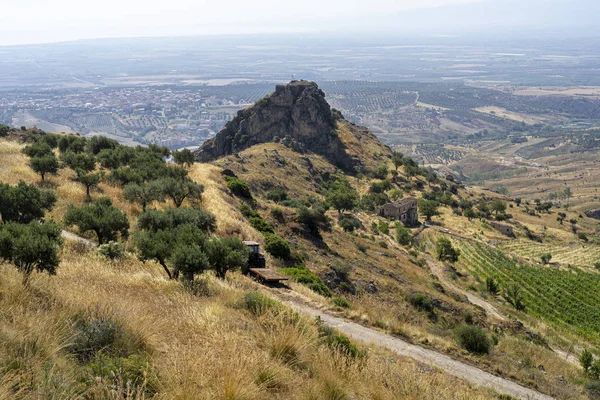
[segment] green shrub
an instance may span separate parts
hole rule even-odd
[[[346,281],[348,281],[351,273],[353,269],[353,265],[343,263],[339,261],[336,261],[331,267],[331,268],[341,280]]]
[[[338,333],[333,329],[329,327],[325,326],[320,326],[319,331],[321,340],[329,347],[342,353],[352,358],[360,358],[365,356],[366,352],[359,349],[356,345],[352,343],[348,337],[340,333]]]
[[[349,216],[344,216],[339,219],[338,223],[342,229],[346,232],[352,232],[360,227],[360,222],[357,218]]]
[[[152,396],[157,392],[158,386],[158,379],[147,358],[137,354],[131,355],[125,358],[123,357],[114,358],[100,351],[90,362],[88,367],[95,378],[101,378],[103,383],[107,384],[112,390],[124,391],[132,398],[144,398],[144,395]]]
[[[408,296],[408,300],[410,304],[418,310],[428,312],[430,313],[434,311],[433,303],[430,297],[425,294],[419,293],[414,293]]]
[[[547,264],[551,261],[552,257],[552,254],[548,253],[547,253],[540,255],[540,258],[543,264]]]
[[[98,247],[98,253],[102,256],[113,261],[123,259],[125,255],[125,252],[123,244],[114,241],[110,241],[107,243],[103,244]]]
[[[593,400],[600,400],[600,381],[595,381],[589,383],[585,385],[585,388],[587,392],[590,399]]]
[[[366,254],[368,247],[365,245],[361,243],[357,242],[355,242],[355,247],[361,252]]]
[[[243,181],[238,178],[226,176],[225,179],[226,180],[228,189],[235,195],[239,197],[250,199],[253,198],[249,187],[246,182]]]
[[[281,208],[271,208],[270,212],[271,216],[279,222],[283,222],[285,219],[283,211]]]
[[[389,234],[389,228],[388,224],[384,221],[380,221],[377,226],[380,233],[387,235]]]
[[[271,189],[267,194],[267,199],[274,202],[279,203],[288,200],[288,195],[286,191],[282,189]]]
[[[455,338],[458,344],[469,352],[479,354],[488,354],[491,346],[490,341],[483,329],[477,326],[471,325],[461,325],[454,329]]]
[[[411,245],[413,238],[411,230],[405,227],[400,223],[396,223],[396,239],[398,243],[404,246],[408,246]]]
[[[331,292],[329,288],[323,283],[320,277],[316,275],[311,271],[301,264],[300,266],[288,268],[283,268],[282,272],[289,276],[296,281],[308,287],[315,292],[320,294],[325,297],[331,297]]]
[[[289,259],[291,252],[289,245],[286,240],[279,236],[275,234],[267,234],[264,236],[265,240],[265,250],[273,256],[277,258],[284,259]]]
[[[275,309],[280,307],[282,305],[280,303],[274,300],[255,291],[245,293],[243,300],[243,306],[250,311],[253,315],[261,315],[265,313],[270,310]]]
[[[259,216],[257,217],[251,217],[248,219],[251,225],[257,230],[262,233],[273,233],[274,229],[272,225],[266,221],[262,219],[263,218]]]
[[[343,308],[350,308],[351,305],[349,301],[346,299],[342,297],[336,297],[332,299],[332,303],[337,306]]]
[[[117,357],[127,357],[132,354],[138,353],[145,350],[145,345],[142,339],[136,334],[126,329],[122,323],[111,316],[103,315],[82,315],[75,316],[73,328],[73,335],[68,350],[78,358],[81,362],[88,362],[96,356],[101,351],[106,354]]]
[[[250,218],[254,217],[261,218],[260,214],[256,211],[246,204],[242,204],[240,207],[240,211],[244,217],[249,219]]]

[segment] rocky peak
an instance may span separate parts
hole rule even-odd
[[[241,151],[254,145],[271,142],[281,142],[299,152],[311,152],[324,156],[340,168],[350,170],[356,162],[346,153],[344,145],[338,136],[336,120],[342,118],[341,114],[333,112],[326,100],[323,91],[319,89],[316,83],[307,81],[293,81],[286,85],[277,85],[275,91],[250,107],[240,111],[214,138],[207,141],[196,153],[197,161],[206,162]]]

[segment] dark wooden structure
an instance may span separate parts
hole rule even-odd
[[[277,283],[289,279],[288,277],[272,269],[266,268],[266,261],[264,256],[260,251],[260,243],[253,241],[244,241],[243,243],[251,249],[248,261],[248,266],[243,273],[253,275],[259,281],[263,283]]]
[[[276,283],[284,280],[288,280],[288,277],[278,272],[268,268],[250,268],[249,270],[251,274],[255,275],[259,281],[266,283]]]

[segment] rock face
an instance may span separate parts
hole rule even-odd
[[[207,141],[196,153],[196,159],[201,162],[207,162],[225,156],[237,153],[253,145],[270,142],[280,142],[299,152],[311,152],[324,156],[335,165],[346,170],[352,169],[356,162],[347,154],[343,143],[338,136],[336,129],[336,120],[343,118],[340,113],[333,112],[325,99],[325,95],[314,82],[304,81],[293,81],[288,84],[276,86],[275,92],[260,100],[249,108],[238,111],[237,116],[227,124],[214,138]]]

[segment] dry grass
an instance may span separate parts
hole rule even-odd
[[[255,285],[240,276],[229,282],[220,282],[209,276],[204,278],[211,287],[212,297],[198,297],[190,294],[177,283],[164,280],[159,267],[130,258],[118,263],[108,263],[91,252],[82,254],[77,245],[68,242],[63,253],[63,259],[57,277],[35,274],[30,290],[24,289],[15,270],[7,265],[0,268],[0,303],[0,394],[8,394],[12,398],[77,398],[100,393],[96,383],[89,387],[76,383],[91,372],[66,352],[72,328],[71,318],[83,312],[106,312],[123,323],[132,336],[143,342],[159,380],[157,397],[173,399],[283,399],[378,398],[453,399],[490,398],[486,393],[471,388],[466,384],[433,371],[425,372],[411,361],[398,362],[373,354],[363,361],[349,359],[319,343],[316,322],[286,313],[270,314],[254,317],[240,306],[243,292]],[[106,398],[116,398],[115,393],[108,391]]]

